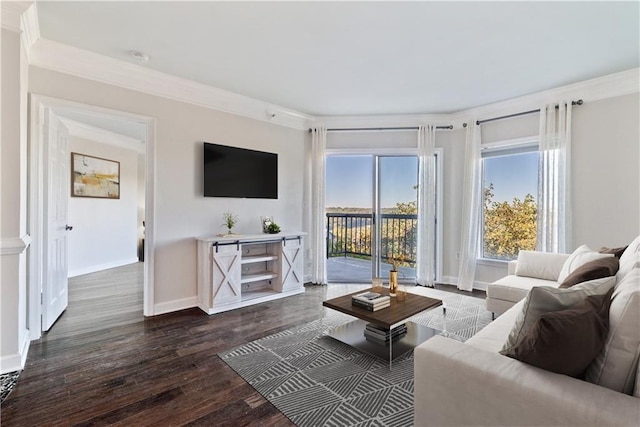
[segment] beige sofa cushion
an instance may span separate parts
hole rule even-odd
[[[562,254],[534,251],[521,250],[518,256],[515,274],[522,277],[528,277],[552,281],[557,281],[568,255]]]
[[[535,286],[550,286],[556,288],[560,285],[558,282],[528,277],[522,277],[514,275],[508,275],[494,282],[487,287],[487,297],[490,298],[516,302],[524,299],[530,290]]]
[[[615,284],[615,277],[607,277],[609,278],[598,279],[576,285],[567,289],[557,289],[549,287],[534,287],[529,293],[524,303],[522,311],[517,318],[512,330],[504,346],[503,350],[507,350],[516,345],[521,338],[531,327],[541,314],[546,312],[562,310],[574,305],[581,301],[589,295],[599,295],[607,293]]]
[[[587,381],[627,394],[632,394],[634,386],[640,347],[640,268],[634,268],[615,288],[610,309],[610,324],[604,348],[587,370],[585,377]]]
[[[500,351],[504,345],[512,329],[516,319],[522,310],[524,300],[522,300],[505,312],[480,331],[465,342],[466,345],[470,345],[476,348],[496,353]]]

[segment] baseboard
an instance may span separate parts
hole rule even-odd
[[[153,315],[157,315],[164,314],[185,309],[196,307],[198,306],[197,297],[193,296],[195,297],[191,297],[155,304],[154,307],[154,311]]]
[[[27,330],[19,353],[9,355],[0,357],[0,374],[18,371],[24,369],[31,340],[30,339],[29,331]]]
[[[446,284],[451,284],[455,286],[458,282],[458,278],[453,276],[443,276],[442,278],[442,282]],[[474,289],[484,291],[486,292],[488,284],[490,283],[486,282],[474,281],[473,288]]]
[[[112,268],[120,267],[126,265],[127,265],[139,262],[137,256],[135,257],[124,260],[115,261],[107,263],[96,265],[86,267],[69,271],[68,276],[69,278],[92,273]]]

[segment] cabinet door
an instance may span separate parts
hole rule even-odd
[[[302,239],[294,239],[290,240],[282,241],[281,274],[282,291],[287,291],[302,288],[304,284],[303,277],[303,249],[304,247]]]
[[[224,246],[211,246],[212,282],[212,297],[211,306],[217,306],[232,303],[236,303],[241,301],[241,261],[240,263],[241,252],[237,245],[226,245]]]

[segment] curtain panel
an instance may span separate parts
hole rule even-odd
[[[474,283],[479,244],[482,216],[481,159],[481,131],[474,118],[471,125],[467,127],[465,151],[463,194],[460,254],[460,260],[458,276],[458,286],[459,290],[471,291]]]
[[[418,156],[419,166],[418,189],[417,254],[417,267],[416,278],[419,285],[433,287],[435,274],[435,221],[436,185],[435,140],[436,126],[431,125],[421,126],[418,130]]]
[[[326,236],[327,234],[325,216],[325,175],[326,161],[325,157],[326,145],[326,128],[322,127],[312,128],[312,171],[311,218],[312,221],[310,233],[310,238],[312,262],[312,283],[319,284],[327,284],[326,254]]]
[[[538,182],[537,245],[536,250],[547,252],[558,252],[565,253],[570,249],[571,235],[570,161],[571,151],[571,117],[572,105],[570,100],[556,104],[549,104],[542,107],[540,111],[540,158]]]

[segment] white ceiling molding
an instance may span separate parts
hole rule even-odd
[[[329,128],[361,128],[417,126],[423,124],[435,124],[441,126],[454,125],[454,130],[462,128],[463,123],[478,120],[536,109],[547,103],[556,102],[562,100],[574,100],[581,99],[586,103],[640,92],[640,68],[633,69],[556,88],[486,105],[480,106],[450,114],[377,115],[361,116],[330,116],[318,117],[313,126],[323,125]]]
[[[21,21],[23,33],[22,34],[24,45],[28,54],[32,46],[41,38],[40,34],[36,2],[35,4],[34,2],[29,8],[24,11],[21,16]]]
[[[145,146],[143,141],[127,136],[101,128],[60,116],[60,120],[68,129],[70,135],[76,137],[110,145],[126,149],[135,151],[141,154],[146,152]]]
[[[469,120],[478,120],[536,109],[547,103],[582,99],[586,103],[640,92],[640,68],[633,69],[560,87],[482,106],[452,114],[453,121],[458,122]]]
[[[31,48],[29,60],[32,65],[142,92],[230,113],[262,121],[302,130],[308,128],[313,117],[284,107],[278,106],[228,91],[201,84],[193,81],[159,72],[139,65],[118,60],[91,52],[41,38]],[[274,111],[275,115],[268,115],[267,111]]]
[[[21,23],[21,16],[24,11],[32,5],[33,1],[1,1],[0,5],[1,25],[2,29],[6,29],[11,31],[18,32],[22,32]]]
[[[9,238],[0,240],[0,256],[11,255],[18,255],[25,251],[31,242],[31,237],[28,233],[20,238]]]

